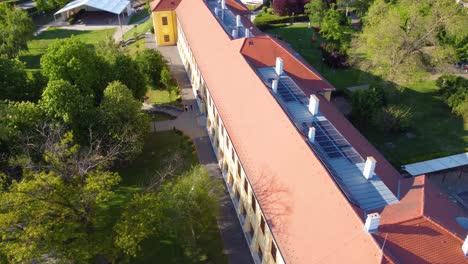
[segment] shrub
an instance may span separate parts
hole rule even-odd
[[[165,59],[159,51],[150,49],[146,49],[142,52],[137,54],[135,59],[149,84],[152,84],[153,88],[161,85],[161,70],[165,67],[166,63]]]
[[[175,82],[172,76],[172,75],[167,67],[163,67],[160,74],[160,78],[161,84],[163,84],[166,89],[171,90],[171,86],[175,86]]]
[[[308,16],[306,15],[295,15],[294,17],[290,16],[283,16],[273,15],[266,13],[262,13],[257,15],[253,22],[259,29],[263,30],[268,29],[274,27],[273,25],[287,23],[289,23],[293,21],[296,22],[301,22],[308,21]]]
[[[451,108],[453,112],[460,116],[467,117],[468,115],[467,108],[468,110],[468,80],[462,77],[457,76],[453,75],[443,75],[437,79],[436,84],[440,88],[439,92],[445,103]]]
[[[326,64],[331,67],[338,68],[345,68],[349,66],[348,61],[348,56],[345,52],[340,50],[337,44],[333,43],[325,43],[320,45],[320,48],[322,52],[322,56],[325,64]]]
[[[393,132],[402,132],[406,131],[410,128],[411,124],[412,116],[411,108],[406,106],[398,105],[389,105],[381,110],[375,113],[373,117],[373,121],[375,125],[383,129],[384,133]]]
[[[273,0],[273,8],[276,14],[283,15],[281,16],[292,14],[292,13],[299,14],[303,14],[304,12],[304,5],[309,1],[297,0]]]
[[[379,87],[372,87],[368,89],[356,91],[351,94],[351,107],[352,105],[351,115],[352,121],[358,126],[362,128],[366,128],[373,124],[372,120],[375,113],[380,111],[382,107],[386,105],[387,100],[387,96],[385,90]]]
[[[267,13],[267,8],[268,10],[267,6],[263,6],[262,9],[262,13]]]

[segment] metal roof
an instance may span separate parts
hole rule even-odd
[[[236,20],[236,16],[226,5],[226,9],[222,9],[221,2],[215,1],[207,1],[207,4],[210,10],[214,13],[216,18],[220,23],[224,29],[228,34],[232,36],[232,34],[233,30],[237,30],[237,37],[235,38],[241,38],[246,37],[245,28],[241,21],[241,27],[237,27]]]
[[[402,170],[403,169],[413,176],[416,176],[428,173],[454,168],[466,165],[468,165],[468,152],[463,153],[446,157],[410,164],[402,166]]]
[[[76,0],[69,3],[55,13],[55,15],[83,6],[87,6],[105,11],[116,14],[121,14],[129,4],[129,0]]]
[[[278,80],[277,92],[273,94],[293,122],[303,135],[307,136],[309,127],[314,127],[316,130],[315,143],[307,141],[309,145],[333,177],[338,185],[349,200],[364,210],[370,210],[384,207],[384,206],[398,203],[398,199],[395,196],[381,180],[376,174],[368,180],[363,175],[365,161],[353,147],[341,134],[325,116],[320,113],[314,116],[310,112],[308,108],[309,100],[300,87],[285,73],[278,76],[274,67],[262,67],[257,69],[259,74],[268,87],[272,88],[272,80]]]

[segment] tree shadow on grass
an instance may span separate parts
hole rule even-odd
[[[288,43],[293,50],[297,51],[296,55],[298,55],[308,62],[313,67],[334,86],[339,90],[343,90],[348,87],[353,86],[378,82],[380,78],[367,72],[365,72],[353,67],[342,69],[335,69],[325,64],[322,60],[322,53],[320,49],[320,44],[326,41],[321,38],[319,34],[312,29],[310,29],[304,24],[297,24],[292,26],[275,28],[274,29],[266,30],[265,33],[275,36],[280,36],[282,40]],[[316,41],[311,41],[314,34],[316,37]]]
[[[399,166],[411,163],[457,154],[468,150],[468,131],[464,130],[465,122],[463,118],[452,113],[448,106],[442,100],[437,92],[437,88],[433,82],[423,82],[415,86],[409,86],[405,88],[403,92],[392,98],[389,103],[405,105],[411,108],[412,117],[412,121],[410,130],[404,133],[385,135],[379,134],[373,131],[370,133],[363,133],[376,145],[395,166]]]
[[[88,33],[88,31],[72,30],[55,28],[51,28],[51,29],[44,31],[35,38],[35,39],[40,40],[55,39],[59,39],[68,38],[74,35],[79,35],[83,34]]]

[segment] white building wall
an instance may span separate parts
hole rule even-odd
[[[177,46],[182,60],[191,81],[193,91],[197,99],[198,106],[207,117],[207,130],[215,153],[218,159],[218,163],[223,173],[224,179],[240,221],[242,227],[253,257],[256,263],[267,264],[283,264],[284,262],[279,249],[274,241],[272,233],[255,196],[254,199],[256,209],[255,213],[252,207],[252,189],[251,184],[247,177],[229,136],[224,127],[223,122],[210,95],[208,87],[204,81],[179,22],[177,20],[178,38]],[[276,260],[273,259],[271,251],[272,243],[276,246]],[[264,227],[265,233],[262,232],[260,224],[263,217],[265,223]],[[247,191],[245,191],[245,182],[247,182]],[[259,251],[262,252],[261,260]]]

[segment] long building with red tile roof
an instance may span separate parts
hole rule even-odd
[[[254,259],[255,263],[428,263],[420,260],[442,263],[465,263],[462,245],[466,235],[462,230],[455,231],[431,218],[430,213],[435,214],[431,206],[424,210],[424,200],[435,192],[429,187],[417,188],[418,181],[425,178],[404,179],[392,166],[352,125],[329,101],[333,88],[321,75],[284,43],[262,33],[244,16],[243,5],[235,0],[217,1],[191,0],[156,0],[151,5],[156,24],[163,20],[158,12],[171,10],[176,16],[177,46],[191,81],[200,108],[206,117],[206,125],[229,191]],[[448,241],[440,258],[427,248]],[[418,232],[429,236],[418,239]],[[450,254],[449,262],[443,261]]]

